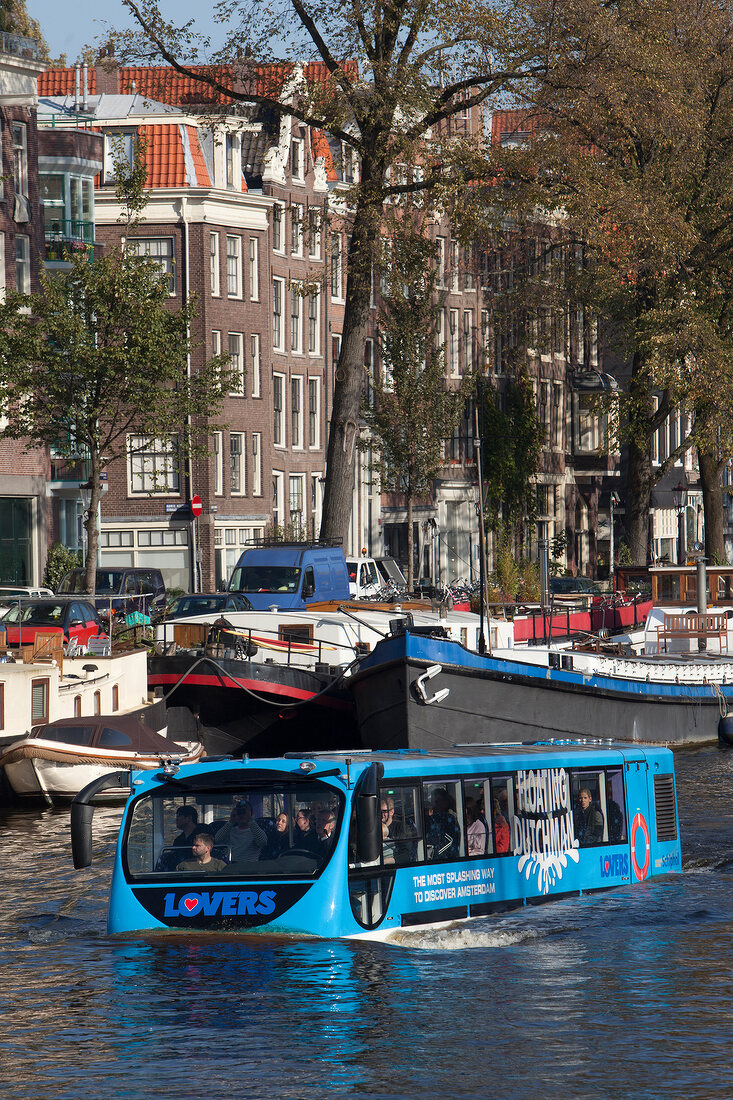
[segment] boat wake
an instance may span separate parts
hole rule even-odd
[[[472,921],[470,927],[466,925],[455,925],[443,928],[412,930],[402,929],[390,935],[387,943],[413,949],[447,951],[480,948],[507,948],[536,940],[542,936],[542,932],[534,928],[513,928],[481,927],[476,921]]]

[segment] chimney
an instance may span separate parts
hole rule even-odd
[[[96,74],[96,88],[97,94],[109,94],[116,95],[120,94],[120,64],[114,56],[114,47],[110,44],[101,51],[95,68]]]

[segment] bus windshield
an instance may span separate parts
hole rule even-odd
[[[230,591],[247,592],[281,592],[296,593],[299,588],[301,572],[301,568],[290,566],[274,566],[265,565],[237,567],[234,571],[229,586]]]
[[[214,875],[220,878],[298,878],[318,876],[329,860],[341,826],[344,798],[336,790],[316,781],[285,781],[273,783],[244,784],[237,788],[174,791],[168,786],[139,798],[130,809],[123,847],[123,863],[129,879],[166,876],[185,878]]]

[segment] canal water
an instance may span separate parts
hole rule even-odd
[[[106,808],[95,814],[96,863],[90,871],[73,872],[69,855],[68,811],[0,811],[0,1097],[36,1100],[74,1098],[318,1098],[629,1097],[730,1098],[733,1089],[733,757],[711,748],[676,754],[684,873],[635,887],[490,918],[441,933],[409,932],[397,945],[223,938],[188,943],[184,938],[114,940],[105,934],[106,899],[119,811]]]

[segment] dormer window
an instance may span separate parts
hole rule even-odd
[[[291,174],[294,181],[304,181],[305,177],[304,148],[304,143],[302,139],[293,139],[291,143]]]

